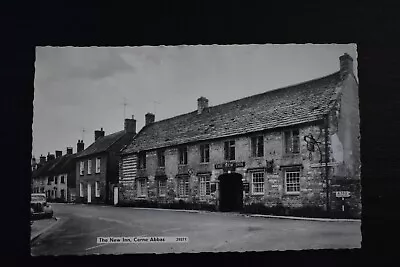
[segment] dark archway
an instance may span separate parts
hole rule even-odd
[[[237,173],[232,173],[230,174],[223,174],[219,176],[219,207],[220,211],[238,211],[242,210],[243,206],[243,190],[242,175]]]

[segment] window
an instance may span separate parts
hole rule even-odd
[[[165,167],[165,150],[160,150],[157,152],[158,162],[158,166],[161,167]]]
[[[81,182],[79,185],[79,192],[80,192],[79,196],[82,197],[84,196],[83,191],[83,185]]]
[[[200,196],[209,196],[211,194],[210,177],[211,176],[201,176],[199,177],[200,183]]]
[[[63,189],[61,189],[60,193],[60,197],[61,199],[65,199],[65,190]]]
[[[88,161],[88,169],[87,173],[90,174],[91,174],[92,168],[92,161],[90,158]]]
[[[58,184],[58,176],[54,176],[54,180],[55,184]]]
[[[187,163],[187,146],[185,146],[180,148],[179,149],[179,164],[184,165],[188,164]]]
[[[209,156],[210,158],[209,151],[209,144],[203,144],[205,145],[200,145],[201,162],[204,163],[209,162]]]
[[[45,193],[45,188],[43,187],[41,187],[41,191],[39,192],[44,193]]]
[[[299,131],[297,128],[296,130],[286,131],[284,134],[285,153],[287,154],[294,153],[299,153],[300,147],[299,148],[300,144]]]
[[[166,194],[166,180],[164,179],[160,179],[157,181],[158,191],[159,196],[165,196]]]
[[[252,193],[255,194],[264,194],[264,173],[262,172],[253,172],[252,175]]]
[[[147,196],[147,183],[146,179],[138,179],[137,184],[137,194],[139,197],[143,197]]]
[[[225,157],[224,155],[225,160],[235,160],[235,141],[228,141],[224,143],[224,147]]]
[[[146,152],[142,151],[144,152],[139,152],[138,160],[139,162],[139,169],[145,169],[146,167]]]
[[[96,169],[96,173],[100,173],[101,158],[96,158],[96,167],[95,165]]]
[[[251,144],[252,156],[255,157],[263,157],[264,155],[264,143],[263,136],[258,136],[256,137],[252,137],[251,140]]]
[[[65,182],[65,178],[63,174],[61,177],[61,179],[60,183],[64,184]]]
[[[300,193],[300,171],[285,171],[285,183],[286,193]]]
[[[99,181],[96,181],[95,184],[95,197],[100,197],[100,190]]]
[[[82,160],[80,163],[80,175],[84,175],[84,163]]]
[[[186,176],[186,178],[179,178],[178,181],[178,193],[179,197],[185,197],[189,195],[189,180]]]

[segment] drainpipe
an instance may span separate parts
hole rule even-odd
[[[326,190],[326,205],[327,213],[330,214],[330,190],[329,171],[329,165],[328,167],[329,159],[329,152],[328,141],[329,135],[328,131],[329,127],[329,112],[326,116],[325,121],[325,170]]]

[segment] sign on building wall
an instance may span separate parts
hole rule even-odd
[[[226,162],[224,163],[219,163],[214,165],[215,169],[223,169],[224,172],[229,171],[235,171],[237,167],[238,168],[242,168],[245,167],[245,162]]]
[[[350,197],[350,191],[336,191],[335,194],[337,198],[343,198]]]

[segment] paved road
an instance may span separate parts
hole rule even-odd
[[[74,255],[97,254],[150,253],[251,251],[317,249],[334,248],[361,248],[361,239],[360,222],[323,222],[247,217],[224,213],[192,213],[163,210],[144,210],[129,208],[87,205],[53,204],[54,213],[60,220],[50,231],[40,236],[32,245],[31,255]],[[189,243],[171,244],[97,244],[96,238],[109,236],[184,236],[189,237]]]

